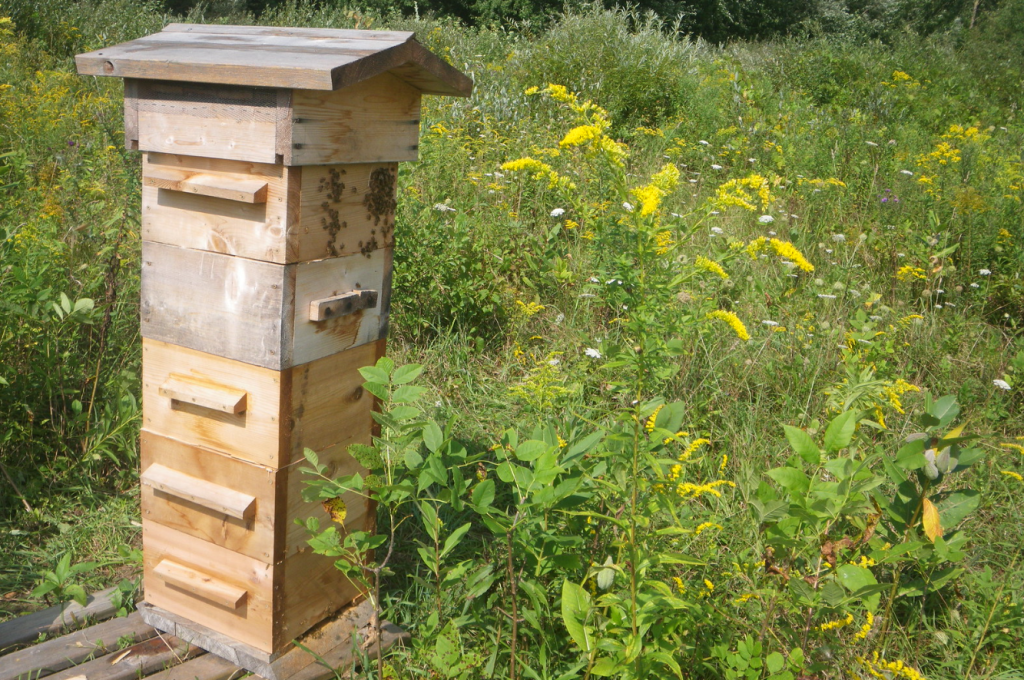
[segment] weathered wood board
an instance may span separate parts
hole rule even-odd
[[[14,646],[35,640],[41,634],[54,635],[90,620],[101,621],[114,615],[116,610],[110,598],[115,589],[111,588],[90,595],[84,607],[75,602],[64,603],[9,621],[0,623],[0,652]]]
[[[309,550],[295,554],[276,565],[270,565],[150,521],[143,518],[143,531],[146,599],[149,603],[176,613],[268,654],[273,653],[352,600],[358,593],[358,588],[336,569],[331,558],[316,555]],[[229,604],[222,595],[233,589],[243,593]]]
[[[146,153],[143,162],[142,240],[282,264],[362,254],[393,245],[397,165],[393,163],[292,167],[169,154]],[[265,184],[265,201],[231,200],[231,186],[242,183]],[[215,196],[209,187],[212,181],[225,187]]]
[[[285,165],[310,165],[340,163],[362,163],[392,161],[410,161],[418,159],[418,147],[421,91],[393,75],[384,73],[335,92],[312,90],[294,90],[292,100],[291,145],[284,158]]]
[[[468,97],[472,90],[472,81],[420,45],[411,32],[331,29],[178,24],[169,24],[159,33],[75,57],[79,73],[99,76],[321,90],[338,90],[392,69],[425,93]]]
[[[204,653],[202,649],[191,645],[175,637],[166,635],[153,637],[128,648],[74,667],[65,669],[47,677],[51,680],[133,680],[151,673],[162,670]]]
[[[264,562],[276,563],[297,552],[308,548],[306,529],[294,522],[315,516],[324,527],[331,520],[320,503],[302,501],[301,493],[306,480],[313,478],[300,472],[300,468],[309,468],[308,462],[300,461],[277,470],[250,463],[204,448],[187,444],[143,429],[141,436],[142,517],[152,521]],[[161,490],[149,482],[154,466],[172,470],[188,478],[214,485],[229,492],[245,494],[254,499],[254,513],[251,518],[241,519],[229,515],[208,500],[193,501],[186,498],[189,488]],[[346,451],[350,443],[370,444],[370,433],[367,427],[356,427],[352,432],[362,432],[318,453],[320,463],[327,466],[329,476],[349,475],[363,469]],[[348,512],[345,523],[352,530],[361,530],[369,508],[368,500],[351,492],[344,497]]]
[[[115,618],[39,644],[9,653],[0,660],[0,680],[17,680],[51,674],[118,650],[122,642],[131,639],[139,643],[151,638],[157,633],[144,622],[137,611],[126,617]],[[16,618],[14,622],[22,621]]]
[[[387,318],[390,302],[391,248],[385,248],[358,255],[284,265],[144,241],[142,251],[141,333],[145,337],[279,371],[382,338],[382,317]],[[323,321],[310,321],[310,302],[362,290],[379,291],[377,306]]]
[[[373,397],[363,389],[358,368],[374,364],[385,350],[385,340],[367,344],[283,371],[276,371],[153,340],[143,339],[143,427],[150,432],[221,452],[248,462],[276,469],[302,460],[304,447],[323,452],[333,445],[365,440],[372,427]],[[246,410],[236,415],[175,400],[160,394],[160,388],[173,375],[185,375],[246,391]]]

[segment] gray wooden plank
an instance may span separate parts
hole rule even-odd
[[[208,26],[176,24],[161,33],[76,56],[79,73],[87,75],[318,90],[339,89],[390,70],[425,93],[468,97],[473,87],[470,79],[431,53],[416,41],[413,33],[324,29],[290,29],[266,27]]]
[[[41,633],[50,635],[59,633],[86,620],[100,621],[112,617],[117,611],[109,599],[115,588],[111,588],[90,595],[84,607],[75,602],[61,604],[5,622],[0,624],[0,652],[10,647],[36,640]]]
[[[159,672],[153,675],[147,676],[146,680],[232,680],[246,675],[248,671],[227,660],[213,654],[205,654],[198,657]]]
[[[62,671],[47,677],[48,680],[134,680],[179,664],[206,653],[201,649],[191,645],[173,636],[164,635],[155,637],[128,648]]]
[[[43,677],[83,662],[90,658],[102,656],[117,649],[120,641],[130,635],[137,643],[156,636],[156,631],[144,622],[137,611],[127,617],[112,619],[46,642],[10,653],[0,661],[0,680],[13,680]]]
[[[403,42],[415,36],[415,32],[403,31],[381,31],[350,29],[282,27],[272,26],[235,26],[200,24],[172,23],[164,27],[163,32],[199,33],[216,33],[220,34],[270,36],[296,36],[308,38],[351,38],[367,40],[379,40]]]

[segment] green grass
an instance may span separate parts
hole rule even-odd
[[[509,427],[528,435],[539,422],[562,429],[628,405],[584,348],[611,347],[621,338],[605,281],[617,255],[584,236],[589,229],[610,229],[620,199],[584,159],[566,152],[549,163],[579,186],[571,197],[499,168],[503,163],[554,145],[573,124],[551,103],[524,90],[559,83],[610,111],[613,137],[630,145],[631,187],[671,160],[682,172],[681,187],[665,199],[665,228],[676,234],[703,220],[678,257],[681,270],[701,255],[724,260],[730,239],[744,244],[770,233],[795,245],[816,268],[794,279],[781,264],[740,257],[728,262],[729,282],[702,279],[686,285],[663,311],[663,321],[709,307],[733,310],[753,337],[745,344],[721,326],[693,325],[662,384],[662,397],[685,405],[684,428],[713,442],[695,471],[711,480],[724,453],[736,490],[683,510],[723,525],[692,539],[689,552],[708,557],[708,566],[677,572],[693,585],[710,578],[722,598],[738,596],[745,583],[731,563],[761,561],[766,538],[749,507],[771,485],[765,473],[790,459],[783,423],[821,435],[833,414],[826,390],[842,392],[844,347],[853,346],[882,380],[902,379],[934,394],[956,394],[970,431],[981,435],[986,458],[956,480],[981,492],[984,502],[963,528],[970,537],[960,579],[927,597],[900,599],[888,637],[871,644],[932,678],[1011,677],[1024,671],[1020,502],[1024,485],[1001,471],[1022,472],[1024,456],[998,445],[1023,434],[1024,344],[1024,255],[1022,74],[1011,4],[976,31],[926,39],[907,36],[890,45],[837,40],[787,41],[716,48],[667,34],[659,23],[622,13],[573,13],[535,36],[460,27],[446,20],[376,19],[372,26],[416,30],[421,42],[476,78],[474,98],[463,101],[428,98],[424,107],[420,163],[403,165],[400,177],[391,355],[400,363],[423,363],[424,409],[440,423],[455,418],[455,437],[484,459]],[[0,476],[0,529],[9,548],[0,558],[0,617],[45,604],[27,597],[41,573],[65,555],[109,564],[83,579],[91,590],[119,581],[131,568],[116,566],[119,545],[138,545],[135,429],[138,423],[138,158],[121,150],[119,84],[73,76],[72,54],[156,30],[164,20],[152,7],[127,2],[85,3],[58,21],[54,4],[40,3],[32,20],[0,40],[0,182],[0,379],[0,460],[24,499]],[[397,551],[384,587],[388,616],[415,631],[415,645],[391,662],[402,677],[445,677],[433,661],[442,627],[453,620],[466,650],[482,653],[480,677],[508,677],[508,625],[495,609],[509,607],[509,580],[501,576],[481,602],[467,602],[461,584],[443,593],[440,612],[415,547],[424,537],[418,520],[401,526]],[[585,582],[588,562],[602,563],[615,541],[601,533],[577,551],[584,567],[538,578],[548,601],[520,635],[521,663],[545,678],[569,673],[579,655],[570,648],[558,607],[562,576]],[[726,665],[698,641],[707,634],[731,649],[749,632],[784,654],[799,634],[796,615],[733,608],[724,598],[698,629],[683,634],[694,677],[722,677]],[[771,180],[770,225],[742,208],[707,215],[720,184],[754,172]],[[299,3],[262,17],[273,24],[365,27],[367,17],[354,12]],[[450,559],[503,569],[506,548],[477,523]],[[923,399],[908,392],[903,415],[881,403],[889,429],[875,440],[888,451],[913,430]],[[549,380],[568,391],[545,411],[529,401],[543,385],[536,370],[554,356],[560,361]],[[822,639],[807,645],[808,656],[850,664],[855,646],[848,634],[842,647]],[[55,313],[61,294],[96,305],[71,314]],[[961,150],[957,163],[926,159],[943,141]],[[816,677],[849,677],[852,667],[827,665]],[[958,138],[951,126],[977,127],[984,141]],[[918,267],[925,279],[900,280],[902,266]],[[523,315],[517,301],[545,306],[534,316]],[[817,187],[802,180],[831,178],[846,185]],[[883,335],[863,343],[866,322]]]

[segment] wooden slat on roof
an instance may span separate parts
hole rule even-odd
[[[170,24],[162,32],[129,42],[77,56],[76,63],[80,74],[130,78],[314,90],[338,90],[389,70],[426,94],[469,96],[473,81],[421,46],[412,32]]]

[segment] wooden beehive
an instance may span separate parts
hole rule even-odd
[[[346,448],[371,441],[373,396],[364,391],[358,370],[384,354],[389,305],[398,162],[417,159],[421,95],[469,96],[472,81],[419,45],[412,33],[171,24],[158,34],[76,57],[80,74],[125,78],[125,147],[142,151],[142,255],[143,417],[141,474],[146,601],[156,609],[195,624],[194,642],[212,638],[238,646],[240,656],[259,660],[261,671],[297,637],[359,595],[328,559],[311,553],[298,520],[314,517],[329,521],[323,508],[301,501],[303,448],[312,448],[335,475],[359,470]],[[356,496],[346,499],[348,530],[372,528],[373,508]]]

